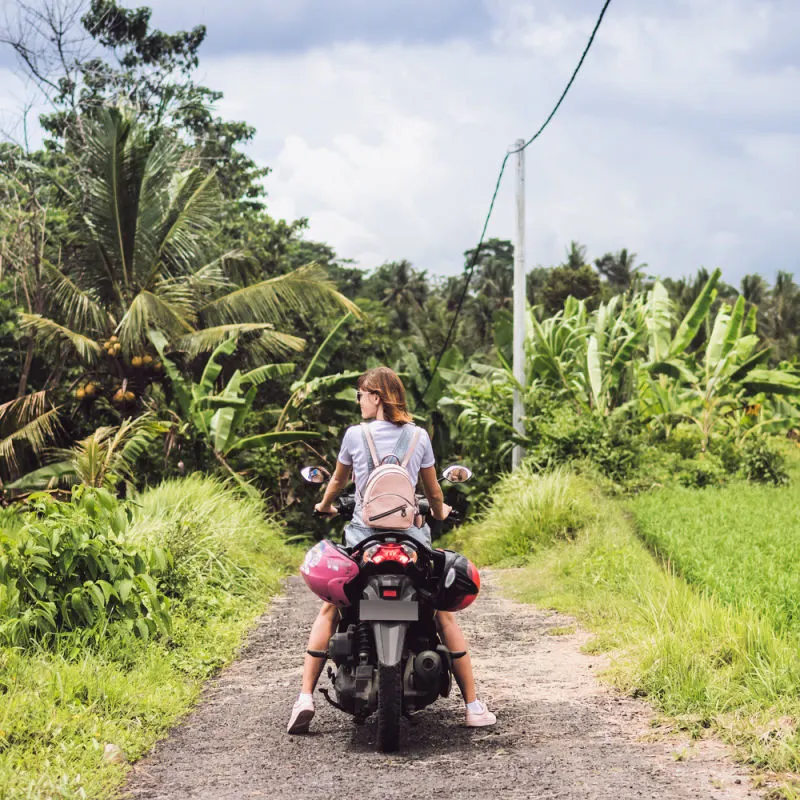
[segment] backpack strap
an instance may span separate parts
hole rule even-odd
[[[392,454],[402,467],[406,467],[415,450],[421,435],[422,429],[412,423],[405,425],[398,439]],[[367,456],[369,474],[382,463],[377,451],[375,443],[368,423],[364,422],[360,426]]]
[[[366,446],[367,459],[368,463],[368,475],[380,464],[380,460],[378,457],[376,447],[368,423],[364,422],[360,424],[363,440]]]
[[[413,425],[411,426],[414,430],[412,438],[411,436],[411,441],[402,457],[401,466],[405,468],[415,451],[423,429],[417,426]],[[397,453],[397,457],[401,457],[401,454]]]

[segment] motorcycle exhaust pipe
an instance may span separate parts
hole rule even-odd
[[[441,673],[441,659],[438,653],[430,650],[426,650],[419,653],[414,660],[414,672],[417,679],[424,685],[429,687],[438,681]]]

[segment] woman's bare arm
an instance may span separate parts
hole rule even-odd
[[[344,464],[337,460],[334,473],[326,488],[322,500],[314,507],[319,513],[336,513],[331,504],[343,491],[350,481],[352,467]]]
[[[430,504],[432,516],[438,520],[442,520],[446,519],[452,508],[443,502],[443,493],[438,482],[435,466],[420,468],[420,475],[422,482],[424,493]]]

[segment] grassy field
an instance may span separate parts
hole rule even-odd
[[[165,582],[173,584],[172,633],[146,642],[132,636],[112,635],[87,648],[78,632],[64,636],[54,645],[20,648],[0,647],[0,798],[108,798],[125,778],[126,763],[146,753],[194,703],[205,680],[233,657],[246,632],[279,586],[280,577],[296,563],[297,553],[285,545],[279,527],[265,519],[261,505],[208,478],[193,477],[185,480],[168,482],[137,497],[128,537],[169,547],[175,558]],[[117,763],[103,756],[107,745],[118,747],[125,760]]]
[[[800,716],[800,635],[792,626],[775,626],[776,612],[752,592],[739,602],[729,602],[723,593],[686,580],[649,549],[638,532],[631,514],[621,501],[606,497],[594,486],[565,472],[544,477],[525,472],[505,479],[484,519],[464,528],[448,542],[482,563],[521,567],[507,572],[502,580],[515,598],[572,613],[595,634],[592,650],[611,654],[613,666],[605,676],[626,693],[647,695],[673,724],[700,736],[710,727],[736,746],[743,759],[763,770],[800,771],[800,736],[796,727]],[[714,516],[727,505],[706,491],[666,491],[636,500],[638,512],[647,519],[700,518],[697,530],[728,529],[728,516]],[[794,489],[769,490],[739,485],[730,488],[731,496],[762,498],[761,520],[771,519],[771,510],[790,504]],[[722,537],[707,549],[707,575],[716,576],[720,586],[727,586],[723,575],[736,573],[734,568],[714,570],[713,553],[719,553],[719,563],[735,564],[733,541]],[[542,495],[552,499],[541,506],[544,519],[527,514],[524,509]]]
[[[797,487],[777,488],[753,485],[736,485],[723,488],[698,491],[678,488],[662,490],[639,496],[631,504],[638,528],[645,542],[692,584],[711,591],[715,596],[734,606],[757,610],[771,621],[777,631],[800,631],[800,493]]]

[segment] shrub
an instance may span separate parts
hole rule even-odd
[[[490,564],[511,560],[523,563],[530,555],[558,540],[568,540],[574,538],[594,515],[588,486],[582,479],[559,469],[543,474],[538,474],[534,465],[526,462],[512,473],[503,476],[491,496],[491,504],[476,521],[445,538],[445,546],[463,549],[480,564]]]
[[[74,489],[71,502],[60,502],[45,494],[33,495],[22,525],[15,531],[5,530],[0,537],[0,640],[19,646],[67,631],[85,629],[90,630],[89,640],[101,635],[110,627],[121,627],[146,639],[158,629],[170,630],[167,598],[157,589],[156,579],[168,566],[168,554],[158,547],[133,547],[125,539],[129,519],[126,507],[107,491],[79,486]]]
[[[719,459],[722,468],[728,475],[734,475],[738,473],[742,465],[743,457],[742,450],[736,441],[730,438],[716,439],[712,443],[712,451]]]
[[[713,486],[721,486],[726,482],[727,476],[720,460],[709,452],[702,457],[695,460],[684,460],[680,465],[680,471],[677,478],[680,485],[688,488],[701,489]]]
[[[537,421],[534,436],[537,442],[529,451],[529,459],[540,469],[547,469],[585,459],[594,464],[602,475],[618,482],[631,476],[639,466],[641,453],[640,426],[637,417],[628,409],[621,408],[606,418],[590,412],[579,414],[569,406],[550,407],[544,417]]]
[[[772,484],[777,486],[789,483],[789,477],[785,467],[785,459],[782,454],[770,446],[767,440],[760,438],[748,440],[742,449],[742,470],[749,481]]]
[[[171,631],[144,641],[110,625],[101,639],[92,629],[79,629],[53,637],[52,647],[0,647],[0,798],[94,798],[116,796],[128,768],[126,764],[109,763],[103,756],[104,742],[118,744],[129,763],[144,755],[171,730],[197,700],[203,682],[233,657],[245,634],[262,611],[269,596],[280,587],[280,578],[300,560],[297,552],[284,544],[279,527],[257,515],[258,506],[217,481],[196,476],[185,481],[169,481],[136,497],[134,502],[114,503],[91,526],[118,542],[125,552],[146,552],[160,537],[144,537],[145,530],[162,531],[161,512],[173,520],[183,515],[191,518],[192,530],[200,530],[214,548],[225,541],[227,557],[248,576],[230,592],[213,582],[193,581],[179,598],[170,603]],[[46,518],[15,511],[25,522],[20,528]],[[13,535],[0,514],[0,526],[9,540]],[[167,572],[158,574],[159,588]],[[207,513],[203,528],[196,524]],[[123,511],[115,522],[114,509]]]
[[[683,459],[688,460],[694,458],[701,454],[702,440],[702,436],[698,428],[694,425],[681,424],[672,429],[669,436],[664,438],[662,446],[669,452],[676,453]]]

